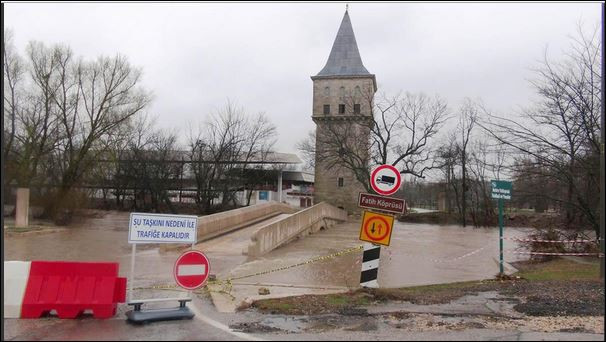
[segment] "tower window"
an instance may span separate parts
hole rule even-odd
[[[339,177],[338,180],[338,187],[343,187],[344,185],[344,181],[343,177]]]
[[[323,114],[326,115],[330,114],[330,105],[324,105],[323,108]]]
[[[344,114],[345,112],[345,104],[339,104],[339,114]]]
[[[361,90],[359,86],[356,86],[355,89],[355,94],[356,96],[360,96],[361,94]]]
[[[360,104],[354,104],[354,114],[360,114]]]
[[[345,87],[340,87],[340,95],[341,97],[345,97]]]
[[[324,90],[324,96],[328,96],[326,97],[330,96],[330,87],[325,87]]]

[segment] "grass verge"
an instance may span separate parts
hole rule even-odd
[[[599,277],[599,263],[591,264],[582,264],[566,259],[556,259],[546,262],[527,262],[515,264],[520,271],[509,280],[495,279],[388,289],[361,289],[340,294],[318,295],[308,295],[255,301],[252,306],[265,313],[297,315],[347,312],[361,306],[390,301],[406,301],[422,305],[447,303],[466,295],[489,291],[496,291],[504,295],[527,298],[516,310],[538,316],[561,315],[604,315],[604,284]]]

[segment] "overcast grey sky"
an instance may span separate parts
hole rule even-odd
[[[345,3],[283,4],[268,3],[248,4],[185,3],[109,4],[39,4],[5,3],[4,26],[13,30],[16,47],[22,55],[28,40],[38,40],[47,43],[66,43],[79,55],[89,59],[101,55],[125,54],[134,65],[144,68],[143,85],[154,93],[154,100],[148,112],[158,117],[157,124],[162,127],[179,130],[184,142],[190,127],[194,127],[229,99],[236,102],[252,114],[264,110],[278,128],[279,136],[276,151],[296,152],[295,144],[315,128],[311,119],[312,99],[312,76],[318,73],[326,62],[345,9]],[[351,3],[349,11],[361,55],[366,68],[376,76],[380,90],[392,95],[401,91],[440,94],[455,111],[463,97],[481,98],[489,108],[505,114],[528,103],[533,93],[527,81],[532,75],[530,70],[543,56],[546,46],[550,56],[557,58],[569,44],[568,36],[574,34],[578,23],[582,22],[589,32],[600,23],[600,3],[490,4],[463,3],[457,4],[429,3]]]

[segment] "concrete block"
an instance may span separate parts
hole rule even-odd
[[[18,188],[16,195],[16,208],[15,225],[19,227],[23,227],[28,226],[29,218],[29,204],[30,190],[27,188]]]

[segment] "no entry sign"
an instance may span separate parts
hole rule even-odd
[[[210,273],[210,263],[207,257],[200,251],[191,250],[184,253],[178,258],[175,264],[173,273],[174,273],[175,280],[179,286],[189,290],[193,290],[202,286],[208,278]]]
[[[400,187],[401,183],[401,176],[398,170],[392,165],[385,164],[377,167],[372,171],[370,179],[370,184],[374,191],[381,195],[390,195],[398,191]]]

